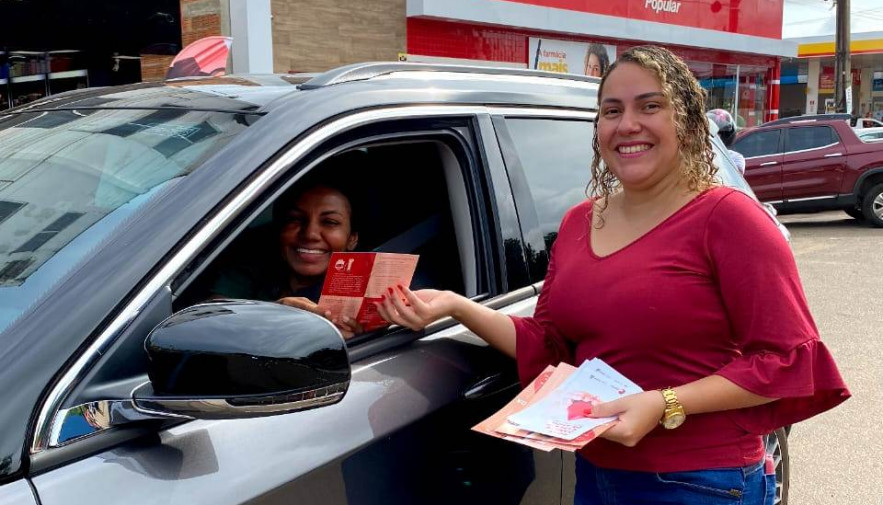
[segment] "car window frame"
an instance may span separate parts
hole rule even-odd
[[[529,251],[525,251],[528,262],[529,275],[532,283],[536,286],[544,280],[551,252],[546,245],[540,223],[540,217],[527,175],[507,122],[511,120],[533,120],[578,121],[589,123],[593,132],[597,125],[597,112],[577,112],[571,111],[564,114],[553,114],[550,110],[546,114],[538,113],[530,114],[520,111],[513,111],[508,113],[492,115],[492,120],[503,155],[506,170],[512,189],[525,248],[535,251],[536,260],[531,260]],[[591,180],[587,179],[587,186]]]
[[[212,213],[206,216],[201,227],[191,233],[186,241],[157,267],[125,304],[119,308],[109,322],[79,355],[71,357],[70,365],[51,388],[39,405],[27,444],[32,470],[41,471],[67,460],[82,457],[83,447],[88,452],[94,452],[96,436],[86,435],[89,442],[69,450],[82,439],[77,439],[63,446],[54,446],[51,442],[53,421],[64,405],[68,396],[105,353],[109,351],[118,339],[139,317],[144,310],[167,290],[175,279],[197,258],[204,248],[209,247],[233,224],[238,216],[271,188],[297,164],[305,159],[322,143],[344,132],[366,125],[385,121],[410,119],[429,120],[445,117],[475,119],[490,112],[484,105],[416,105],[360,110],[325,123],[289,144],[283,152],[269,160],[232,195],[222,201]],[[396,338],[373,339],[380,345],[363,345],[364,352],[351,354],[351,360],[355,361],[389,348],[430,335],[458,323],[449,318],[434,323],[421,332],[399,329]],[[505,293],[493,292],[481,302],[491,306],[518,301],[536,294],[533,289]],[[306,172],[301,170],[290,179],[291,185],[297,182]],[[479,177],[483,170],[474,170]],[[477,122],[472,128],[478,129]]]

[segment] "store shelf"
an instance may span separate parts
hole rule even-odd
[[[4,85],[8,83],[8,80],[4,78],[5,79],[0,79],[0,85]]]
[[[35,74],[37,75],[14,76],[12,79],[13,84],[18,83],[43,81],[47,78],[45,74]]]
[[[58,72],[52,72],[48,74],[49,79],[58,79],[78,77],[87,77],[87,70],[82,69],[80,70],[74,70]]]

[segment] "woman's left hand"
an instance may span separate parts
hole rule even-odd
[[[593,407],[591,417],[609,417],[618,416],[619,420],[600,436],[628,447],[633,447],[658,425],[665,409],[665,402],[661,393],[654,390],[631,395],[612,401],[598,404]]]

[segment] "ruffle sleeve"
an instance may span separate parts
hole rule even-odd
[[[796,423],[835,407],[851,396],[827,347],[819,339],[810,339],[785,352],[758,352],[737,358],[716,373],[756,395],[779,399],[775,402],[733,412],[733,419],[748,432],[761,435],[769,433],[780,427]]]
[[[734,191],[719,202],[709,221],[706,238],[706,246],[713,263],[718,285],[741,355],[720,368],[717,374],[753,393],[768,398],[777,398],[774,402],[733,412],[734,420],[751,433],[764,434],[783,426],[803,420],[832,408],[851,396],[831,354],[821,340],[803,291],[794,257],[789,246],[770,218],[757,203],[742,193]]]

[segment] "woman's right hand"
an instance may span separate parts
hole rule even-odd
[[[413,330],[421,330],[431,323],[439,319],[455,315],[457,305],[464,297],[450,291],[443,291],[428,289],[414,291],[402,286],[389,289],[382,302],[376,304],[379,313],[385,320]],[[402,298],[406,299],[403,303]]]

